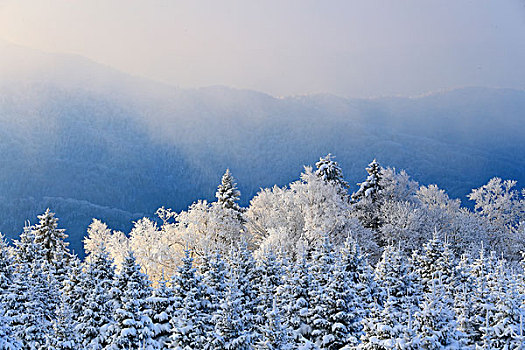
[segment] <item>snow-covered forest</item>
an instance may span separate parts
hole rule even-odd
[[[474,210],[463,207],[435,185],[421,186],[405,172],[383,167],[375,160],[369,164],[356,192],[349,194],[349,184],[335,158],[328,154],[311,167],[305,167],[300,179],[284,187],[262,188],[246,207],[239,206],[240,193],[229,169],[219,183],[213,203],[201,199],[179,213],[163,207],[157,211],[157,217],[137,220],[129,234],[116,231],[95,218],[89,227],[84,242],[86,257],[82,262],[68,249],[67,236],[50,209],[38,217],[38,224],[28,225],[12,245],[0,235],[0,349],[460,349],[524,349],[525,280],[521,252],[525,250],[525,190],[518,190],[514,181],[495,178],[469,194]]]

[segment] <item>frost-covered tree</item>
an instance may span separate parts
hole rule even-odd
[[[492,229],[488,236],[488,243],[491,249],[502,252],[507,256],[515,260],[519,260],[521,251],[525,250],[525,232],[519,228],[525,220],[525,196],[515,189],[517,181],[507,180],[504,181],[497,177],[492,179],[485,185],[472,191],[468,196],[470,200],[475,201],[475,210],[479,215],[487,220],[491,224]]]
[[[415,334],[418,338],[420,348],[432,350],[447,349],[461,349],[461,343],[460,339],[462,335],[457,331],[455,317],[453,309],[453,302],[449,294],[445,291],[446,287],[438,282],[440,281],[434,278],[429,292],[425,293],[419,311],[415,312],[414,325]]]
[[[173,316],[174,301],[173,290],[168,285],[163,275],[158,282],[157,287],[153,289],[152,296],[148,299],[148,303],[150,310],[150,317],[153,323],[154,340],[158,343],[161,348],[167,348],[169,343],[169,338],[172,333],[172,328],[170,322]]]
[[[274,298],[272,307],[266,310],[265,323],[260,329],[260,338],[255,345],[255,349],[266,350],[289,350],[293,349],[292,343],[290,342],[289,335],[289,329],[282,322],[281,311],[278,307],[277,303]]]
[[[241,239],[246,237],[242,221],[239,220],[239,212],[233,209],[224,207],[217,202],[211,204],[206,201],[197,201],[190,206],[187,211],[183,211],[176,216],[177,223],[176,236],[180,241],[183,247],[187,247],[198,254],[202,254],[207,251],[211,251],[218,250],[222,252],[227,252],[230,247]]]
[[[68,237],[65,233],[65,229],[59,229],[55,213],[51,212],[48,207],[43,214],[38,216],[39,222],[33,227],[33,241],[39,245],[41,255],[54,272],[59,281],[62,281],[68,272],[69,264],[72,258],[68,248],[69,243],[64,240]]]
[[[140,271],[140,267],[137,263],[132,252],[130,251],[123,262],[121,270],[115,280],[114,286],[118,293],[114,299],[115,304],[114,321],[110,326],[108,330],[108,336],[109,344],[106,349],[111,350],[137,348],[148,350],[157,349],[158,345],[154,340],[153,324],[149,316],[149,310],[147,300],[151,294],[150,283],[145,275]]]
[[[11,326],[11,319],[5,316],[5,312],[4,310],[3,303],[0,303],[0,350],[22,350],[22,345],[19,341],[15,336]]]
[[[88,227],[86,236],[83,240],[84,245],[84,249],[88,260],[90,255],[95,253],[103,248],[107,251],[110,246],[111,238],[112,233],[106,224],[101,221],[97,219],[94,219]]]
[[[174,310],[170,322],[172,330],[172,334],[170,338],[170,348],[179,349],[199,349],[205,347],[206,315],[206,306],[203,302],[203,292],[204,288],[201,276],[196,273],[196,269],[193,265],[193,261],[190,250],[186,250],[182,263],[177,274],[173,276],[172,283],[174,303]]]
[[[238,189],[234,179],[229,169],[228,168],[223,176],[222,175],[221,183],[218,187],[216,193],[217,202],[223,207],[227,209],[232,209],[239,212],[243,210],[239,207],[238,202],[240,198],[240,192]]]
[[[351,197],[356,206],[357,214],[363,226],[376,230],[381,226],[379,212],[382,190],[382,185],[381,181],[382,177],[382,169],[375,159],[369,165],[366,169],[368,176],[364,182],[358,184],[359,188]]]
[[[254,335],[249,324],[246,324],[247,319],[243,315],[244,311],[243,302],[243,297],[237,286],[238,277],[232,274],[229,278],[224,300],[223,300],[219,309],[214,317],[215,330],[210,348],[216,350],[224,349],[231,350],[248,350],[253,348]]]
[[[297,256],[305,248],[314,249],[317,245],[322,244],[324,233],[328,232],[334,244],[341,244],[350,235],[368,248],[374,249],[375,244],[372,238],[372,232],[364,228],[357,219],[350,216],[350,207],[348,202],[341,197],[337,187],[317,177],[310,167],[305,167],[300,180],[294,182],[287,188],[277,188],[262,190],[251,202],[245,216],[247,221],[246,226],[250,235],[254,237],[262,249],[282,250]]]
[[[423,245],[423,248],[421,252],[414,252],[412,259],[424,290],[426,292],[430,292],[431,287],[435,284],[435,280],[447,287],[454,288],[455,283],[454,268],[454,257],[447,243],[440,240],[436,233],[433,238]]]
[[[324,181],[338,187],[340,194],[344,199],[348,199],[347,189],[349,188],[349,184],[345,181],[343,175],[342,170],[339,165],[334,159],[335,157],[329,154],[324,157],[321,157],[319,161],[315,164],[316,168],[315,175]]]
[[[79,307],[75,307],[80,301],[74,301],[73,308],[77,322],[75,329],[81,336],[81,343],[85,348],[94,349],[102,349],[110,344],[109,329],[113,322],[113,315],[115,311],[113,283],[115,276],[113,262],[103,246],[101,249],[92,253],[90,258],[80,276],[80,280],[76,288],[77,292],[72,295],[80,294],[81,301]]]
[[[381,260],[377,263],[375,278],[380,290],[378,303],[375,303],[363,321],[364,333],[361,337],[360,349],[394,349],[398,348],[417,349],[416,344],[408,340],[412,331],[411,317],[416,312],[420,293],[420,287],[417,283],[417,279],[410,264],[399,249],[388,245],[383,253]]]

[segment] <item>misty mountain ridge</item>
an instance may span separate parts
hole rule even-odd
[[[284,185],[298,178],[304,164],[313,165],[318,158],[330,152],[336,155],[348,182],[354,185],[365,178],[365,166],[375,157],[382,165],[404,169],[416,180],[423,184],[436,183],[452,196],[466,200],[465,195],[494,176],[518,180],[520,188],[525,181],[525,136],[523,132],[525,92],[520,90],[487,88],[464,88],[407,98],[397,97],[354,99],[323,94],[276,98],[263,93],[216,86],[196,89],[182,89],[125,74],[77,56],[47,54],[24,48],[0,43],[0,168],[0,194],[3,212],[0,230],[13,239],[21,231],[25,220],[36,221],[36,215],[49,206],[55,211],[69,234],[72,248],[82,253],[80,238],[93,217],[100,218],[113,228],[128,231],[132,220],[151,215],[161,205],[180,211],[199,198],[213,200],[216,187],[224,170],[229,167],[237,179],[245,206],[260,187]]]

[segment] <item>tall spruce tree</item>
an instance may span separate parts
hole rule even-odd
[[[218,350],[226,349],[227,350],[248,350],[253,348],[254,337],[253,334],[253,326],[245,321],[251,321],[243,316],[244,311],[243,302],[243,293],[239,291],[237,284],[239,279],[234,273],[229,275],[225,297],[221,305],[214,318],[215,327],[214,338],[211,349]]]
[[[416,344],[407,340],[407,334],[411,334],[411,317],[417,309],[418,296],[421,288],[418,284],[412,268],[408,261],[400,250],[389,245],[383,253],[381,260],[377,263],[375,277],[380,289],[379,300],[363,321],[364,333],[361,338],[360,349],[389,349],[400,348],[402,343],[406,349],[417,349]]]
[[[52,269],[57,279],[61,282],[64,280],[68,273],[69,264],[72,258],[68,248],[69,243],[64,241],[68,237],[65,233],[65,229],[58,229],[58,220],[55,216],[55,213],[51,212],[48,207],[43,214],[38,216],[39,223],[34,226],[33,231],[34,242],[38,244],[41,250],[40,254]]]
[[[104,248],[103,248],[91,254],[90,258],[80,276],[80,280],[76,288],[77,292],[72,295],[79,295],[79,300],[73,302],[73,308],[77,322],[76,329],[81,336],[81,344],[87,349],[102,349],[109,345],[108,332],[113,322],[113,315],[115,311],[115,306],[113,298],[113,286],[115,275],[113,262]],[[77,310],[79,306],[81,310]]]
[[[189,250],[186,250],[177,274],[173,277],[172,281],[174,300],[174,310],[171,321],[172,333],[170,340],[170,348],[179,349],[197,349],[204,348],[205,344],[205,316],[206,310],[203,303],[203,286],[201,276],[196,274],[196,269],[193,265],[193,259]]]
[[[224,208],[231,209],[241,212],[241,208],[239,207],[238,202],[240,198],[240,191],[237,189],[235,181],[229,169],[227,169],[221,180],[221,184],[217,187],[216,196],[217,200]]]
[[[351,197],[353,202],[356,206],[358,217],[364,227],[376,230],[381,226],[381,221],[379,213],[381,202],[381,193],[382,187],[381,183],[382,175],[382,169],[375,159],[369,165],[366,169],[368,176],[364,182],[358,183],[359,189]],[[379,242],[380,245],[384,245],[387,242]]]
[[[106,349],[111,350],[136,348],[135,349],[151,350],[158,349],[158,345],[153,339],[154,335],[152,322],[149,316],[149,312],[147,300],[151,294],[150,284],[146,275],[141,272],[132,252],[130,251],[124,260],[120,273],[116,278],[114,286],[119,292],[114,300],[115,304],[115,308],[114,321],[109,328],[109,344]]]
[[[348,195],[347,191],[350,185],[344,179],[342,170],[339,165],[334,159],[335,157],[329,153],[325,157],[321,157],[319,161],[315,164],[316,168],[315,175],[328,183],[335,185],[338,189],[338,191],[344,199],[348,199]]]
[[[160,346],[162,348],[168,347],[170,337],[172,333],[172,327],[170,322],[173,316],[174,310],[174,297],[172,288],[168,286],[163,273],[162,278],[158,281],[158,285],[153,291],[152,296],[148,300],[149,307],[151,312],[150,315],[153,323],[154,339]]]

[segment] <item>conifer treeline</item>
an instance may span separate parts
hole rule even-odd
[[[195,259],[188,249],[175,275],[162,277],[154,289],[130,251],[118,271],[103,246],[82,263],[69,254],[52,213],[46,212],[40,219],[39,229],[26,230],[25,244],[18,244],[11,252],[2,238],[0,249],[1,312],[0,317],[0,349],[478,349],[522,349],[525,345],[523,323],[525,288],[523,271],[510,268],[506,261],[483,251],[474,259],[456,259],[449,245],[435,237],[408,258],[398,247],[387,246],[374,269],[353,239],[349,239],[340,247],[333,247],[327,234],[321,244],[293,259],[285,253],[267,250],[257,260],[243,240],[227,253],[211,252]],[[57,266],[55,256],[70,257]],[[50,243],[45,250],[43,241]]]
[[[50,210],[39,216],[38,224],[26,227],[12,248],[0,237],[0,349],[272,349],[524,349],[523,317],[525,298],[525,281],[522,268],[517,264],[525,239],[525,189],[520,193],[514,189],[516,183],[495,178],[469,195],[475,202],[475,212],[463,208],[436,186],[420,186],[405,173],[383,168],[374,160],[367,169],[368,177],[351,196],[338,163],[329,155],[317,161],[315,172],[306,166],[300,180],[282,188],[262,189],[246,209],[238,205],[240,193],[229,170],[224,175],[216,193],[217,202],[198,201],[180,214],[161,207],[157,213],[163,225],[146,218],[137,221],[129,235],[111,230],[100,221],[94,220],[85,239],[86,258],[83,263],[69,251],[64,230],[58,228],[57,220]]]

